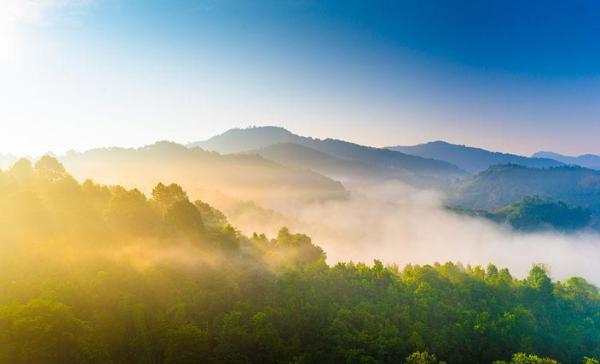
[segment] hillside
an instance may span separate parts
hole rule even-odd
[[[566,232],[575,231],[588,227],[591,221],[591,214],[590,210],[579,207],[571,206],[559,201],[557,202],[546,198],[534,197],[527,197],[521,200],[500,208],[489,211],[478,209],[448,208],[452,211],[464,215],[482,217],[498,223],[510,225],[513,229],[523,231],[529,231],[554,230]]]
[[[247,154],[256,154],[268,159],[279,163],[288,166],[312,170],[343,182],[350,181],[383,181],[393,179],[401,179],[407,182],[422,182],[427,179],[424,177],[418,177],[402,169],[386,168],[377,165],[359,161],[339,158],[299,144],[291,143],[278,143],[269,146],[247,152]],[[435,183],[430,178],[430,183]]]
[[[148,192],[159,181],[177,182],[194,194],[197,189],[220,190],[230,196],[245,200],[252,200],[270,206],[276,206],[311,200],[337,198],[345,196],[345,190],[341,184],[329,178],[312,171],[284,166],[256,155],[222,155],[197,148],[188,148],[171,142],[161,142],[140,148],[119,148],[95,149],[81,153],[75,152],[67,153],[61,160],[74,176],[81,179],[89,176],[104,183],[136,186]]]
[[[584,357],[600,357],[600,295],[598,289],[579,276],[554,282],[542,266],[534,266],[523,279],[514,278],[509,271],[490,264],[486,267],[450,263],[429,265],[385,266],[380,262],[326,264],[324,251],[304,234],[293,233],[284,227],[272,238],[259,233],[247,237],[228,224],[222,213],[201,201],[194,201],[178,184],[156,184],[148,196],[135,189],[99,184],[89,180],[79,184],[54,158],[45,157],[33,164],[25,159],[0,175],[0,241],[0,362],[9,364],[120,363],[209,363],[370,363],[395,364],[490,363],[513,358],[510,363],[558,364],[548,356],[566,363],[581,363]],[[584,364],[598,363],[588,358]]]
[[[291,143],[304,146],[338,159],[371,165],[374,168],[378,168],[382,173],[386,170],[396,170],[425,176],[443,178],[452,178],[465,175],[464,171],[449,163],[432,159],[419,157],[384,149],[370,147],[335,139],[315,139],[296,135],[282,128],[274,127],[255,127],[244,129],[232,129],[205,141],[192,143],[187,146],[193,147],[197,146],[207,150],[212,150],[221,153],[235,153],[252,151],[282,143]],[[304,165],[309,167],[308,159],[304,159]]]
[[[470,173],[478,173],[488,168],[493,165],[504,164],[516,164],[533,168],[543,168],[554,167],[562,165],[564,163],[548,158],[533,158],[512,154],[494,152],[479,148],[453,144],[442,141],[436,141],[412,146],[400,146],[388,147],[388,149],[426,158],[431,158],[449,162]]]
[[[595,169],[600,169],[600,156],[591,154],[585,154],[577,156],[567,156],[560,154],[552,152],[538,152],[533,155],[533,157],[544,158],[550,158],[561,162],[566,164],[573,165],[578,165],[586,168]]]
[[[466,179],[454,185],[450,198],[451,204],[469,208],[492,209],[501,207],[530,196],[539,196],[590,209],[595,213],[600,212],[600,171],[593,170],[575,166],[567,166],[542,169],[525,167],[516,165],[500,165],[491,167],[477,175]]]

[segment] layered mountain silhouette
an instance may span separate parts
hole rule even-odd
[[[424,178],[413,174],[404,169],[383,167],[379,165],[354,160],[339,158],[330,155],[302,145],[293,143],[279,143],[247,152],[247,154],[256,154],[287,166],[313,170],[337,180],[344,182],[353,181],[383,181],[387,180],[400,179],[406,182],[418,183],[418,180],[422,182]]]
[[[412,146],[398,146],[388,147],[388,149],[426,158],[431,158],[448,162],[453,164],[466,171],[473,173],[478,173],[485,170],[491,166],[501,164],[516,164],[533,168],[544,168],[560,166],[564,164],[563,162],[545,157],[528,157],[512,154],[488,151],[484,149],[448,143],[443,141],[436,141]]]
[[[548,168],[530,168],[518,165],[499,165],[491,167],[485,171],[461,181],[455,185],[450,196],[450,205],[488,210],[502,207],[529,196],[537,196],[563,202],[570,205],[588,208],[596,214],[600,213],[600,171],[585,168],[577,166],[564,166]]]
[[[600,156],[592,154],[585,154],[577,156],[568,156],[552,152],[546,152],[538,152],[533,155],[533,157],[540,158],[548,158],[556,160],[566,164],[573,165],[577,165],[588,168],[600,170]]]
[[[261,127],[244,129],[233,129],[203,142],[193,143],[187,146],[169,142],[160,142],[140,148],[107,148],[68,153],[60,159],[76,177],[91,177],[103,183],[136,186],[147,192],[159,181],[179,183],[193,194],[205,193],[210,190],[219,191],[240,201],[253,200],[263,206],[276,208],[292,203],[346,197],[348,192],[340,182],[402,180],[416,185],[428,187],[445,186],[449,192],[448,205],[472,209],[494,210],[533,196],[564,202],[570,206],[588,208],[595,215],[600,214],[600,171],[576,166],[568,166],[551,158],[531,158],[436,142],[423,145],[424,150],[448,151],[444,157],[472,171],[494,164],[475,175],[470,175],[450,162],[415,156],[391,150],[374,148],[334,139],[318,139],[300,136],[278,127]],[[508,164],[496,164],[507,159],[514,162]]]
[[[283,164],[292,165],[315,170],[327,175],[341,179],[348,178],[394,178],[407,177],[411,175],[440,178],[454,178],[463,176],[467,173],[451,163],[433,159],[410,155],[392,150],[370,147],[335,139],[318,139],[296,135],[283,128],[275,127],[254,127],[245,129],[233,129],[204,141],[189,144],[188,147],[197,147],[222,153],[255,153]]]
[[[222,155],[197,148],[189,148],[172,142],[160,142],[140,148],[113,148],[95,149],[82,153],[70,152],[60,159],[74,176],[80,178],[92,178],[97,181],[110,184],[121,184],[140,188],[147,192],[159,182],[175,182],[183,186],[193,195],[200,190],[218,190],[230,196],[244,200],[253,200],[272,207],[280,203],[291,203],[295,200],[301,201],[344,197],[346,192],[342,184],[316,172],[310,170],[287,167],[257,155]]]

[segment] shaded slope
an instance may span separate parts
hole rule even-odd
[[[491,211],[478,209],[450,208],[448,209],[454,212],[470,216],[482,217],[498,223],[509,225],[516,230],[525,231],[555,230],[567,232],[574,231],[588,227],[591,221],[591,210],[576,206],[571,206],[559,201],[533,196],[535,197],[527,197],[521,200]]]
[[[536,196],[545,197],[564,202],[568,204],[589,208],[596,213],[600,212],[600,172],[576,166],[566,166],[543,169],[531,168],[515,165],[500,165],[491,167],[487,170],[475,176],[468,178],[454,186],[450,199],[452,203],[462,207],[488,209],[492,209],[501,207],[529,196]]]

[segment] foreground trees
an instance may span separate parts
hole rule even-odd
[[[600,296],[597,288],[578,277],[554,283],[541,265],[534,267],[522,281],[511,276],[507,269],[467,267],[451,263],[421,266],[387,267],[377,260],[373,265],[342,263],[330,266],[325,263],[325,253],[306,236],[283,229],[273,240],[258,234],[247,238],[228,225],[224,215],[202,202],[192,202],[178,185],[158,185],[150,200],[137,190],[75,182],[58,164],[47,159],[35,165],[20,161],[12,170],[0,173],[0,295],[0,363],[416,363],[524,363],[582,363],[595,364],[600,356]]]

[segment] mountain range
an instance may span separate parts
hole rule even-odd
[[[544,168],[561,166],[565,163],[545,156],[540,156],[528,157],[512,154],[488,151],[484,149],[448,143],[443,141],[436,141],[427,143],[410,146],[398,146],[388,147],[388,149],[412,155],[445,161],[453,164],[470,173],[478,173],[485,170],[491,166],[501,164],[515,164],[535,168]]]
[[[78,178],[91,177],[102,183],[135,186],[148,193],[158,181],[179,183],[193,195],[212,195],[217,191],[238,201],[254,201],[261,206],[281,211],[279,207],[308,201],[345,198],[353,182],[376,183],[401,180],[422,188],[436,188],[447,193],[447,203],[450,207],[488,211],[485,216],[493,216],[491,211],[516,203],[520,211],[527,211],[519,201],[536,196],[572,206],[589,209],[594,216],[600,216],[600,171],[573,165],[577,164],[593,166],[595,156],[568,157],[548,152],[540,152],[531,157],[496,152],[438,141],[409,147],[375,148],[335,139],[319,139],[301,136],[279,127],[254,127],[245,129],[232,129],[204,141],[191,143],[186,146],[170,142],[160,142],[139,148],[102,148],[81,152],[70,152],[60,158],[64,165]],[[536,212],[552,204],[536,204]],[[10,164],[15,158],[7,156],[0,160]]]
[[[560,154],[552,152],[537,152],[532,156],[538,158],[548,158],[556,160],[566,164],[573,165],[577,165],[588,168],[593,169],[600,169],[600,156],[592,154],[585,154],[577,156],[567,156]]]
[[[468,208],[488,209],[496,209],[530,196],[537,196],[563,202],[570,205],[588,208],[595,214],[600,214],[600,171],[585,168],[577,166],[563,166],[548,168],[530,168],[518,165],[511,164],[493,166],[477,175],[469,177],[458,182],[453,186],[449,195],[450,205]]]
[[[465,176],[467,173],[453,164],[443,161],[411,155],[386,149],[370,147],[335,139],[318,139],[296,135],[283,128],[275,127],[254,127],[245,129],[233,129],[204,141],[190,143],[187,147],[200,147],[204,149],[226,154],[233,153],[252,153],[261,155],[285,165],[292,165],[317,171],[340,180],[357,179],[375,179],[404,178],[408,179],[421,177],[427,178],[450,179]]]
[[[288,167],[256,155],[240,154],[222,155],[197,148],[190,148],[171,142],[160,142],[140,148],[103,148],[90,150],[82,153],[70,152],[59,159],[78,178],[92,178],[97,181],[109,184],[121,184],[140,188],[147,193],[159,182],[174,182],[183,186],[193,195],[202,190],[218,190],[230,196],[243,200],[253,200],[268,206],[273,206],[317,199],[326,199],[343,197],[347,192],[341,183],[311,170]]]

